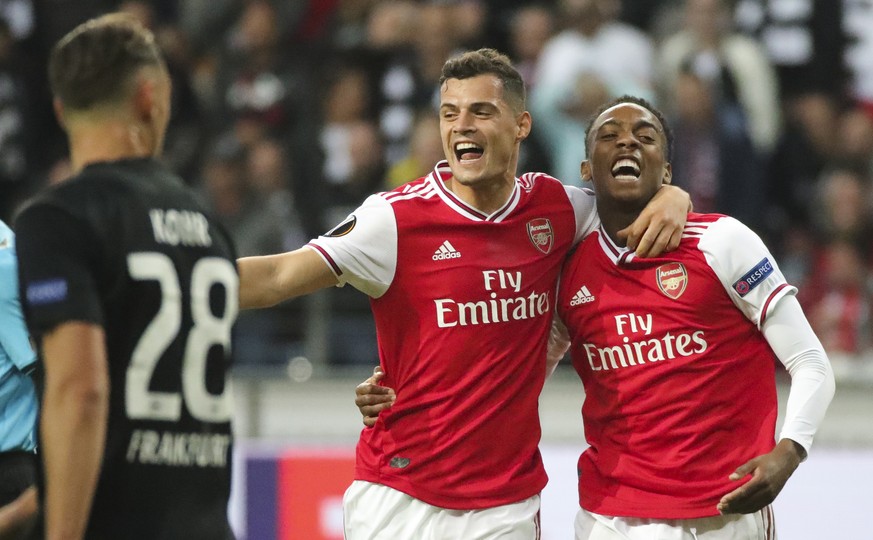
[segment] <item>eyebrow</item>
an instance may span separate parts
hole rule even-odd
[[[634,124],[632,129],[635,131],[641,128],[649,127],[653,129],[659,133],[663,133],[663,130],[659,129],[655,124],[646,120],[639,120]],[[611,119],[604,121],[599,127],[598,125],[597,131],[609,125],[620,127],[620,123],[618,121]]]

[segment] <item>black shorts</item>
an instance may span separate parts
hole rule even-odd
[[[23,452],[0,452],[0,507],[15,500],[23,491],[36,483],[36,475],[37,457],[35,453]]]

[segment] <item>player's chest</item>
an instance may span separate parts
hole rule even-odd
[[[398,263],[394,284],[414,296],[444,297],[450,294],[462,293],[468,296],[481,296],[487,299],[493,295],[518,294],[554,287],[560,267],[572,240],[575,229],[570,229],[567,225],[548,218],[516,219],[506,223],[456,223],[451,226],[423,227],[413,230],[400,231],[398,237]]]
[[[563,273],[559,303],[560,314],[573,333],[584,334],[588,339],[597,334],[599,341],[611,343],[626,343],[668,334],[677,335],[691,335],[700,330],[708,331],[726,324],[726,317],[733,317],[738,313],[715,275],[705,262],[697,258],[663,259],[642,264],[617,265],[603,257],[582,254],[582,259],[577,258],[573,271]]]

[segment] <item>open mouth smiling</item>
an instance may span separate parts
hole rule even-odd
[[[460,142],[455,144],[454,149],[455,154],[458,160],[462,163],[474,161],[480,158],[484,153],[484,149],[480,146],[471,142]]]
[[[614,164],[611,171],[614,178],[621,181],[635,181],[639,179],[640,173],[640,166],[635,160],[628,158],[621,158]]]

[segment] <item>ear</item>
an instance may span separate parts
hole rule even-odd
[[[140,75],[136,80],[133,98],[133,105],[137,118],[148,124],[156,113],[155,108],[157,105],[156,84],[153,78]]]
[[[66,129],[65,110],[63,104],[59,98],[54,98],[52,103],[54,111],[55,116],[60,126],[64,129]]]
[[[530,132],[532,125],[532,117],[528,111],[525,111],[519,115],[517,121],[517,129],[516,142],[519,142],[527,138]]]
[[[591,168],[589,160],[585,160],[581,162],[580,171],[581,179],[585,182],[592,182],[592,177]]]
[[[667,185],[672,183],[672,167],[669,162],[664,164],[664,173],[662,177],[662,184]]]

